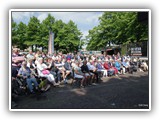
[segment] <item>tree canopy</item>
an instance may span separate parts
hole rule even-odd
[[[18,47],[23,50],[24,49],[28,47],[32,47],[33,50],[33,46],[40,47],[47,49],[48,47],[49,33],[50,29],[54,34],[54,47],[56,51],[61,51],[65,53],[69,52],[78,51],[79,45],[80,45],[80,41],[82,37],[82,33],[81,32],[78,28],[76,24],[71,20],[67,23],[65,23],[61,20],[57,20],[50,14],[49,13],[46,19],[44,19],[41,23],[35,16],[31,17],[27,25],[22,22],[21,21],[18,25],[12,18],[12,45],[16,45]]]
[[[99,25],[95,27],[91,30],[89,30],[89,34],[87,37],[88,44],[87,47],[88,50],[99,50],[107,46],[107,45],[109,46],[112,44],[121,45],[119,44],[124,44],[132,42],[135,42],[143,40],[148,40],[148,24],[143,24],[139,22],[138,23],[137,14],[138,16],[137,12],[104,12],[104,13],[99,19],[100,22]]]

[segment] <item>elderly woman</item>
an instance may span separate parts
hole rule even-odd
[[[43,58],[39,58],[38,60],[37,67],[37,71],[40,77],[43,77],[47,78],[49,82],[51,82],[54,86],[57,85],[59,84],[56,84],[54,76],[49,72],[50,71],[46,69],[48,69],[47,65],[43,63]]]
[[[60,71],[61,74],[62,72],[63,81],[65,78],[65,72],[64,63],[62,63],[62,59],[61,58],[57,58],[59,59],[56,59],[55,63],[55,67],[57,67],[58,71]]]
[[[108,74],[107,71],[103,66],[100,59],[99,61],[98,59],[98,63],[96,65],[97,71],[103,72],[103,77],[107,77]]]
[[[115,71],[111,66],[108,61],[108,59],[106,59],[103,66],[107,71],[108,75],[109,76],[113,75]]]
[[[57,78],[56,82],[60,83],[61,77],[61,71],[55,66],[55,62],[51,57],[49,58],[48,59],[47,64],[49,69],[47,70],[50,70],[50,73],[55,76],[57,76]]]
[[[27,63],[25,61],[21,63],[23,64],[22,65],[18,72],[18,76],[23,77],[23,79],[25,79],[29,89],[31,93],[34,93],[32,83],[34,83],[34,85],[36,88],[37,90],[38,88],[38,84],[35,77],[30,75],[31,73],[31,72],[30,68],[27,67]]]
[[[88,66],[90,72],[94,74],[94,77],[96,77],[96,81],[95,82],[97,82],[97,83],[101,81],[99,80],[100,72],[96,70],[99,70],[96,68],[92,60],[90,60],[90,62],[87,63],[87,66]],[[94,82],[94,81],[93,82]]]
[[[75,63],[73,67],[74,67],[74,78],[78,78],[81,79],[81,87],[84,87],[84,83],[87,78],[87,76],[85,76],[85,74],[81,71],[81,67],[79,65],[81,64],[77,61],[75,61]]]
[[[147,71],[148,70],[148,66],[146,62],[143,60],[141,64],[141,67],[143,71]]]

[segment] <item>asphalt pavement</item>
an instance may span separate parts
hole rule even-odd
[[[88,86],[84,88],[80,88],[74,85],[66,84],[68,85],[61,85],[58,87],[52,87],[46,92],[36,95],[21,96],[18,98],[17,105],[16,107],[12,107],[12,109],[148,109],[149,107],[149,77],[148,72],[137,72],[135,73],[109,77],[106,78],[102,78],[102,82],[96,85]]]

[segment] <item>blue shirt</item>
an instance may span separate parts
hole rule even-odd
[[[31,72],[31,71],[27,66],[25,71],[22,67],[21,67],[18,72],[18,75],[22,75],[23,77],[27,77],[25,76],[29,77]]]

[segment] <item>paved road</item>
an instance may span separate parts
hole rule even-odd
[[[52,88],[48,91],[46,92],[36,96],[32,95],[28,96],[23,96],[19,98],[18,105],[15,109],[143,109],[148,109],[149,105],[149,77],[148,72],[139,72],[137,73],[131,74],[121,75],[117,78],[116,76],[107,78],[103,78],[103,82],[95,86],[92,86],[84,88],[80,88],[74,87],[70,85],[62,86],[58,88]]]

